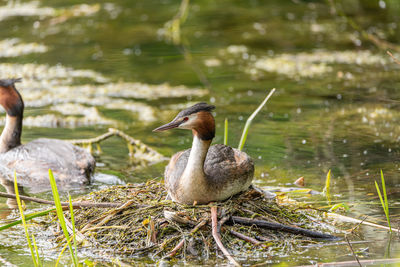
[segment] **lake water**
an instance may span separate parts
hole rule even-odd
[[[49,0],[36,2],[20,1],[0,1],[0,77],[24,77],[18,87],[26,103],[23,137],[24,143],[39,137],[78,139],[98,136],[110,127],[115,127],[140,140],[167,156],[191,146],[191,132],[179,130],[153,134],[152,129],[171,120],[179,110],[197,102],[204,101],[215,105],[217,132],[213,143],[222,143],[225,117],[229,122],[229,145],[237,147],[245,121],[272,88],[276,88],[276,92],[253,122],[244,150],[255,159],[255,184],[265,187],[294,187],[293,182],[300,177],[304,177],[307,188],[322,192],[328,170],[332,170],[331,190],[334,202],[347,204],[351,209],[346,215],[386,225],[385,215],[377,197],[374,181],[380,181],[380,169],[384,172],[393,227],[399,227],[398,204],[399,191],[400,113],[399,105],[400,69],[387,54],[383,41],[377,46],[366,38],[368,34],[395,44],[400,42],[400,4],[396,1],[340,1],[335,8],[322,1],[194,1],[189,4],[186,21],[181,24],[180,44],[169,40],[165,23],[173,18],[179,9],[180,1],[99,1],[95,2]],[[98,164],[94,185],[71,191],[74,196],[116,183],[141,181],[162,176],[166,161],[140,169],[129,160],[127,145],[115,137],[101,144],[103,153],[97,157]],[[371,242],[353,245],[360,259],[400,258],[400,244],[397,234],[390,241],[387,231],[364,226],[359,233],[359,239]],[[268,260],[272,263],[286,262],[291,265],[355,259],[347,246],[322,245]],[[21,235],[21,229],[0,232],[0,259],[22,266],[31,266],[31,259]],[[319,207],[327,208],[326,199],[320,195],[299,194],[293,197]],[[364,30],[363,34],[350,26],[349,19]],[[4,199],[0,207],[4,218],[8,214]],[[37,196],[51,198],[49,191]],[[399,60],[400,55],[389,48]],[[53,260],[49,257],[46,262],[51,265]],[[348,19],[339,15],[344,11]]]

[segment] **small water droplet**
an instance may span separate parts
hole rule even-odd
[[[365,149],[363,152],[364,155],[367,155],[368,153],[367,149],[366,151]]]
[[[296,112],[299,114],[302,112],[301,108],[297,108]]]
[[[302,141],[302,144],[306,144],[307,142],[304,138]]]
[[[387,8],[386,7],[386,4],[384,0],[380,0],[379,3],[379,7],[383,9]]]

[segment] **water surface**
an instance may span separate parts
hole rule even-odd
[[[0,2],[0,77],[21,76],[25,81],[17,86],[26,101],[24,143],[39,137],[77,139],[97,136],[112,126],[122,130],[168,156],[191,145],[191,132],[177,130],[163,133],[151,133],[152,129],[172,119],[181,108],[200,101],[216,104],[217,135],[213,143],[223,143],[223,120],[229,119],[229,145],[237,146],[246,119],[273,87],[276,93],[252,124],[245,149],[256,161],[255,184],[268,187],[291,187],[297,178],[304,177],[308,188],[321,192],[324,186],[326,174],[331,168],[333,198],[350,206],[349,216],[363,218],[386,225],[384,214],[377,199],[374,181],[380,179],[379,172],[384,171],[389,194],[393,226],[398,227],[397,210],[400,139],[398,90],[400,83],[399,68],[381,48],[368,41],[355,30],[324,1],[206,1],[190,3],[187,20],[181,27],[182,44],[174,44],[166,39],[164,24],[176,14],[181,1],[100,1],[95,4],[78,1]],[[103,153],[97,157],[97,173],[116,175],[121,180],[97,181],[89,188],[72,190],[75,196],[118,182],[139,182],[162,176],[166,162],[138,169],[129,159],[126,144],[117,138],[102,142]],[[400,10],[397,1],[353,1],[347,1],[343,11],[365,31],[393,43],[400,42],[399,18]],[[386,231],[363,227],[359,239],[373,242],[353,246],[360,258],[368,259],[398,257],[400,242],[395,235],[389,244]],[[259,258],[259,262],[301,264],[354,259],[346,245],[311,247],[303,252],[270,259]],[[13,246],[14,240],[21,233],[20,229],[1,233],[0,257],[14,264],[29,266],[31,260],[26,250],[24,240]],[[302,194],[299,199],[319,207],[328,205],[324,197]],[[50,198],[49,193],[42,193],[41,197]]]

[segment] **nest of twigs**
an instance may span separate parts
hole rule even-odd
[[[298,209],[294,207],[278,205],[275,199],[268,199],[262,190],[253,187],[247,191],[221,203],[212,203],[208,205],[181,205],[165,199],[167,195],[162,183],[155,181],[150,181],[146,183],[115,186],[83,196],[77,201],[88,201],[96,203],[105,202],[116,202],[123,203],[119,208],[82,208],[74,211],[78,239],[90,245],[93,250],[127,260],[142,257],[149,257],[154,260],[167,257],[209,259],[221,253],[216,244],[220,241],[230,254],[247,256],[247,260],[253,255],[258,258],[264,254],[270,256],[289,252],[297,245],[335,237],[320,231],[326,232],[328,228],[321,220],[323,214],[314,210]]]

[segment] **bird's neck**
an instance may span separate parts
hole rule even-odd
[[[192,146],[186,167],[183,176],[184,184],[190,185],[194,183],[192,182],[197,182],[201,183],[205,179],[204,168],[204,164],[207,154],[209,148],[212,140],[202,140],[196,133],[193,137],[193,142]]]
[[[21,144],[22,122],[23,117],[22,116],[22,111],[21,114],[16,116],[12,116],[7,113],[6,118],[5,126],[0,137],[0,153],[4,153],[15,147],[19,146]]]

